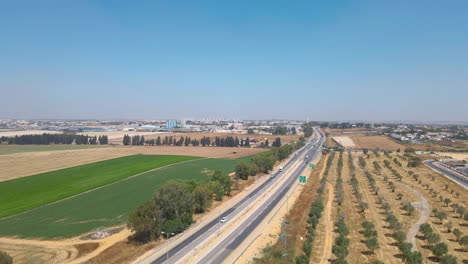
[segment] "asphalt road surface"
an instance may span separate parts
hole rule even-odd
[[[287,176],[288,178],[280,188],[247,219],[247,225],[241,225],[214,248],[202,259],[197,263],[222,263],[224,259],[236,249],[265,218],[287,193],[298,177],[304,170],[308,164],[308,162],[300,165],[292,174]],[[313,160],[320,152],[320,147],[316,147],[312,147],[308,152],[309,160]],[[318,146],[319,146],[323,143],[324,137],[320,136]]]
[[[443,165],[439,165],[437,161],[431,160],[428,160],[424,161],[424,164],[434,170],[442,174],[466,188],[468,187],[468,177],[462,175],[442,166]]]
[[[253,221],[247,221],[248,225],[243,225],[230,235],[225,238],[213,251],[209,252],[207,256],[213,256],[213,258],[200,260],[200,263],[221,263],[224,258],[232,252],[265,217],[269,212],[281,199],[287,192],[299,175],[313,158],[320,153],[322,144],[326,138],[320,130],[316,129],[314,135],[310,141],[294,155],[294,153],[289,160],[283,167],[283,171],[278,173],[275,177],[270,177],[247,196],[232,207],[221,213],[220,216],[227,217],[228,222],[245,211],[253,201],[257,199],[270,188],[282,177],[289,177],[276,193],[258,208],[256,208],[250,219],[248,219]],[[161,256],[157,252],[144,259],[139,263],[174,263],[180,260],[195,249],[212,235],[219,231],[223,224],[219,223],[219,219],[216,219],[204,225],[200,230],[185,239],[181,239],[177,245]],[[293,174],[285,175],[290,167],[298,162],[300,162],[300,166],[295,170]],[[215,251],[220,248],[219,252]],[[305,159],[306,155],[309,158]]]

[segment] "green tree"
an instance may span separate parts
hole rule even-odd
[[[379,248],[380,247],[379,244],[377,237],[373,236],[371,237],[369,237],[366,241],[366,245],[372,254],[376,251],[375,250]]]
[[[134,212],[130,214],[127,224],[128,227],[134,234],[132,238],[140,242],[148,242],[155,239],[159,238],[161,230],[161,224],[160,211],[159,207],[155,204],[154,200],[150,200],[144,204],[139,206]]]
[[[447,232],[450,233],[452,229],[453,225],[454,224],[450,221],[449,221],[443,225],[447,228]]]
[[[205,186],[201,184],[199,184],[195,189],[193,192],[194,209],[195,213],[203,213],[210,205],[212,200],[211,195],[211,191]]]
[[[189,225],[193,222],[193,195],[188,185],[184,183],[172,181],[163,185],[156,193],[154,198],[156,203],[160,207],[161,211],[161,215],[164,221],[171,220],[177,220],[181,222],[184,226],[184,228]]]
[[[241,161],[242,162],[237,163],[235,168],[235,172],[236,178],[240,179],[247,180],[250,173],[250,171],[249,166],[245,163]]]
[[[297,256],[296,255],[295,262],[297,264],[308,264],[310,260],[309,261],[309,257],[304,254],[301,255]]]
[[[127,146],[128,145],[130,145],[130,142],[131,140],[129,135],[124,135],[123,140],[123,144]]]
[[[278,136],[278,139],[277,137],[273,143],[272,142],[272,147],[281,147],[281,140]]]
[[[442,242],[438,242],[432,249],[432,253],[439,259],[448,252],[448,248],[446,244]]]
[[[435,233],[432,233],[428,234],[426,238],[431,247],[436,243],[440,242],[440,235]]]
[[[447,207],[449,207],[447,206],[451,203],[451,199],[449,198],[445,198],[443,202],[445,203]]]
[[[344,258],[348,255],[348,251],[347,247],[343,245],[338,245],[336,244],[332,246],[332,253],[338,258]]]
[[[212,176],[212,181],[218,181],[222,186],[224,190],[226,195],[230,195],[230,193],[232,189],[233,182],[230,176],[222,173],[221,171],[217,170],[216,172],[215,170]]]
[[[247,137],[244,143],[244,147],[250,147],[250,141],[249,137]]]
[[[468,251],[468,236],[466,235],[464,236],[462,236],[459,241],[459,244],[466,249],[464,250],[467,251]]]
[[[419,230],[424,236],[424,239],[426,239],[429,234],[433,232],[433,230],[430,224],[426,223],[422,224],[421,223]]]
[[[291,130],[292,135],[296,135],[297,134],[296,127],[292,127]]]
[[[404,254],[405,263],[408,264],[423,264],[423,259],[421,253],[417,251],[406,251]]]
[[[456,212],[456,213],[460,215],[460,218],[462,218],[464,213],[465,213],[465,207],[460,205],[460,206],[457,207]]]
[[[447,218],[447,213],[443,211],[440,211],[436,213],[436,217],[440,220],[440,223],[443,223],[443,220]]]
[[[457,258],[455,256],[451,255],[446,255],[440,258],[440,264],[457,264]]]
[[[213,193],[215,194],[215,198],[217,201],[221,201],[225,193],[225,191],[222,185],[219,181],[213,181],[212,183]]]
[[[456,228],[453,230],[453,233],[456,238],[457,243],[458,242],[462,236],[463,234],[463,233],[460,229]]]

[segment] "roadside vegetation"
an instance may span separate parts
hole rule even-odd
[[[233,181],[230,176],[219,171],[215,171],[210,181],[202,182],[170,182],[163,185],[155,194],[152,199],[141,205],[130,215],[127,225],[134,233],[132,239],[136,241],[145,243],[159,239],[162,234],[174,235],[181,232],[190,226],[193,222],[193,214],[199,214],[204,213],[211,204],[213,199],[218,201],[222,200],[223,196],[230,196]],[[294,151],[303,146],[305,141],[303,140],[296,144],[286,145],[280,147],[274,148],[269,152],[259,154],[251,158],[249,163],[241,161],[237,164],[235,170],[236,180],[240,179],[247,180],[249,176],[253,176],[259,173],[268,173],[273,167],[276,161],[282,160],[286,158]]]
[[[307,233],[305,239],[305,241],[302,246],[303,253],[296,256],[295,261],[296,263],[305,264],[310,262],[310,258],[313,250],[312,246],[316,236],[316,229],[318,225],[324,209],[323,198],[323,194],[325,190],[328,175],[334,159],[335,153],[336,152],[332,152],[328,158],[323,176],[322,177],[319,186],[317,190],[317,195],[311,205],[309,210],[307,222],[308,224],[306,229]]]

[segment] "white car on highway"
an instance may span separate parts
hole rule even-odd
[[[227,217],[222,217],[220,221],[221,223],[225,223],[227,221]]]

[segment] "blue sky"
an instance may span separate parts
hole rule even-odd
[[[0,88],[2,95],[0,118],[241,118],[245,119],[278,118],[324,120],[438,120],[468,121],[468,1],[254,1],[108,1],[45,1],[0,1]]]

